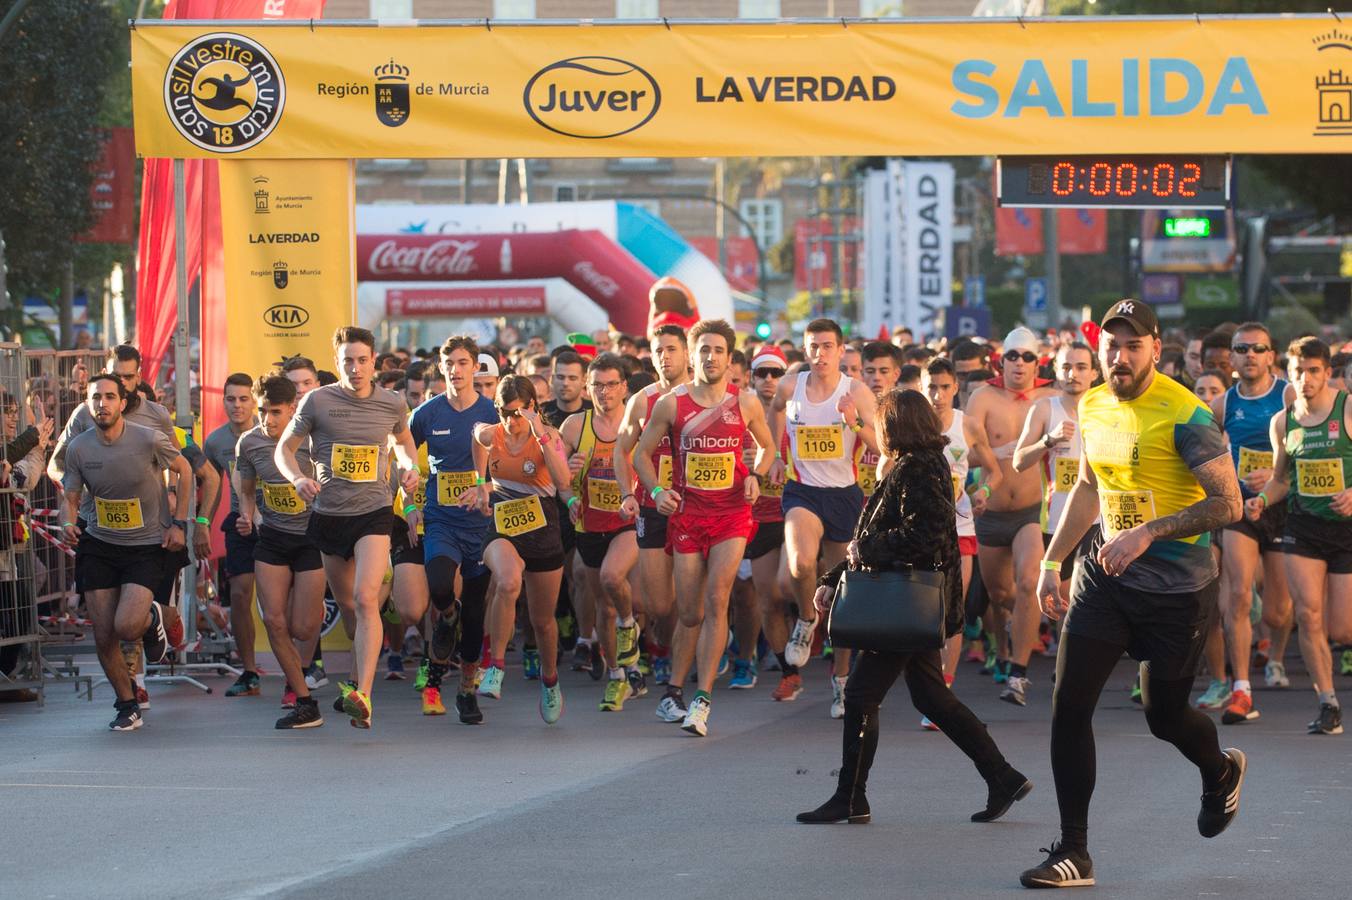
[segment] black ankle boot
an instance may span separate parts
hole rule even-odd
[[[798,823],[813,824],[827,824],[845,821],[851,824],[868,824],[872,819],[867,799],[862,791],[856,791],[852,799],[850,794],[838,790],[830,799],[816,809],[801,813],[797,817]]]
[[[1024,798],[1033,788],[1033,784],[1021,773],[1011,767],[1004,773],[988,783],[988,799],[986,808],[971,815],[971,822],[988,822],[995,821],[1006,813],[1013,803]]]

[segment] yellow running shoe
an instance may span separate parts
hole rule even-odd
[[[343,697],[344,712],[351,717],[351,723],[355,728],[371,728],[372,703],[369,696],[360,690],[353,689]]]
[[[608,681],[603,700],[599,705],[600,711],[621,711],[631,692],[630,686],[626,678],[612,679]]]

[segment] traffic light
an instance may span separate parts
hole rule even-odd
[[[756,337],[762,340],[766,340],[771,336],[772,330],[771,324],[765,321],[761,321],[756,325],[755,332]]]

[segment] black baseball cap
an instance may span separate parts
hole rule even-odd
[[[1153,307],[1149,303],[1134,299],[1128,298],[1116,302],[1107,311],[1100,324],[1105,331],[1112,323],[1120,321],[1128,324],[1138,336],[1160,337],[1159,323]]]

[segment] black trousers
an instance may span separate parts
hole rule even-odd
[[[983,724],[957,697],[944,681],[940,653],[936,650],[911,653],[881,653],[866,651],[859,654],[846,686],[842,767],[840,771],[839,790],[849,793],[863,793],[878,745],[880,704],[898,679],[904,675],[915,708],[929,719],[973,761],[982,777],[989,783],[1006,774],[1011,768]]]

